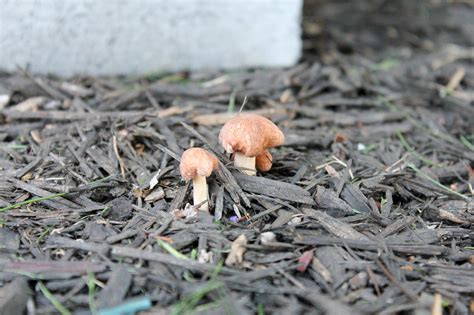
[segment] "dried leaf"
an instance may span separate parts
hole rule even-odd
[[[247,239],[245,235],[243,234],[242,234],[234,240],[231,246],[231,249],[225,261],[225,265],[229,266],[240,265],[243,263],[243,256],[246,250]]]

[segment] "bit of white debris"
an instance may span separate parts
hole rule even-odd
[[[302,222],[303,218],[303,217],[299,215],[294,217],[288,222],[288,225],[296,225]]]
[[[265,244],[276,242],[276,237],[275,233],[271,232],[262,232],[260,236],[260,240],[263,245],[267,245]]]
[[[161,169],[157,171],[155,175],[154,174],[150,181],[149,186],[150,184],[150,190],[154,188],[158,183],[158,176],[160,175],[161,171]]]
[[[0,110],[1,110],[9,103],[11,96],[12,95],[6,94],[1,94],[0,97]]]
[[[362,143],[358,143],[357,145],[357,149],[358,151],[362,151],[366,150],[366,145]]]
[[[199,251],[197,259],[199,263],[208,263],[212,261],[213,257],[213,252],[210,252],[203,249]]]

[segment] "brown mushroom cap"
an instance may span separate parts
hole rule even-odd
[[[272,166],[272,156],[270,152],[266,150],[264,151],[258,155],[256,157],[255,163],[256,169],[262,172],[266,172],[270,170]]]
[[[265,149],[275,147],[283,144],[284,140],[284,136],[281,130],[271,121],[261,116],[253,114],[239,114],[230,120],[224,125],[219,134],[219,140],[221,144],[228,153],[238,152],[248,157],[254,157],[262,153]]]
[[[199,148],[191,148],[185,151],[184,151],[181,157],[180,170],[181,176],[186,180],[191,180],[197,175],[208,177],[214,170],[218,168],[218,160],[215,155],[203,149]]]

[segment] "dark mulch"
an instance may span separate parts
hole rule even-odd
[[[1,76],[0,179],[0,314],[17,314],[22,307],[34,315],[61,312],[87,313],[118,306],[147,308],[142,314],[183,314],[187,311],[205,314],[349,314],[387,314],[415,310],[422,314],[439,314],[437,307],[451,314],[467,314],[474,309],[473,193],[474,181],[474,92],[473,7],[468,4],[400,1],[363,1],[326,3],[305,8],[305,59],[294,68],[220,73],[183,73],[143,78],[74,78],[67,80],[31,75],[25,71]],[[243,175],[233,168],[216,139],[226,112],[237,111],[246,98],[245,111],[257,111],[276,122],[286,134],[286,145],[273,150],[274,164],[270,172],[253,177]],[[190,215],[191,187],[180,178],[178,167],[180,152],[191,146],[203,146],[215,152],[222,164],[210,181],[212,215]]]

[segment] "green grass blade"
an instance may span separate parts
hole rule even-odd
[[[58,311],[61,315],[72,315],[72,313],[65,308],[51,293],[41,281],[39,283],[38,281],[38,286],[41,291],[46,298],[47,299],[49,300]]]
[[[48,196],[42,197],[33,198],[25,201],[9,205],[0,209],[0,212],[2,212],[16,208],[26,205],[34,203],[52,199],[60,197],[67,195],[66,191],[61,193],[53,194]],[[89,183],[89,184],[86,185],[93,185],[101,183],[106,181],[111,178],[115,176],[116,175],[110,175],[108,176]]]
[[[235,91],[233,91],[230,96],[229,99],[228,107],[227,112],[229,113],[233,113],[235,109],[235,105],[236,95]]]
[[[170,254],[176,258],[188,260],[189,258],[183,254],[179,252],[169,244],[161,240],[157,240],[158,243],[160,247],[161,247],[165,250]]]
[[[417,152],[416,153],[415,149],[410,146],[400,131],[397,130],[396,133],[400,141],[400,142],[405,149],[414,155],[420,160],[424,162],[426,164],[434,166],[438,166],[438,164],[427,158],[426,158]]]
[[[34,198],[21,202],[13,204],[10,205],[3,208],[0,208],[0,212],[2,212],[26,205],[38,202],[52,199],[56,198],[61,197],[67,194],[68,193],[59,193],[48,196],[35,198]]]
[[[40,235],[37,240],[37,243],[40,243],[44,238],[52,229],[52,227],[48,226]]]
[[[408,166],[413,169],[416,173],[420,175],[435,185],[441,188],[451,194],[459,197],[465,200],[469,200],[470,199],[466,196],[457,192],[442,184],[438,181],[432,178],[423,172],[415,166],[413,164],[409,163]]]
[[[88,294],[88,299],[89,307],[91,311],[92,315],[96,315],[97,313],[97,311],[95,303],[95,278],[93,274],[94,273],[88,272],[87,280]]]
[[[216,280],[218,275],[220,272],[223,266],[224,262],[222,259],[216,266],[211,275],[211,279],[214,280]]]
[[[461,143],[463,143],[466,147],[472,151],[474,151],[474,145],[468,141],[466,137],[462,136],[460,138]]]
[[[205,295],[221,287],[222,283],[215,281],[209,281],[206,285],[184,298],[173,307],[170,314],[173,315],[177,315],[186,314],[194,310],[198,303],[203,299]]]
[[[171,311],[170,315],[180,315],[190,313],[196,310],[196,308],[202,299],[209,293],[219,289],[223,289],[223,283],[218,280],[217,278],[223,266],[223,261],[220,261],[216,267],[211,274],[210,279],[205,285],[189,295],[185,297],[180,301],[174,305]],[[224,308],[228,309],[226,313],[232,313],[229,307],[224,303]],[[220,294],[224,296],[226,294]]]

